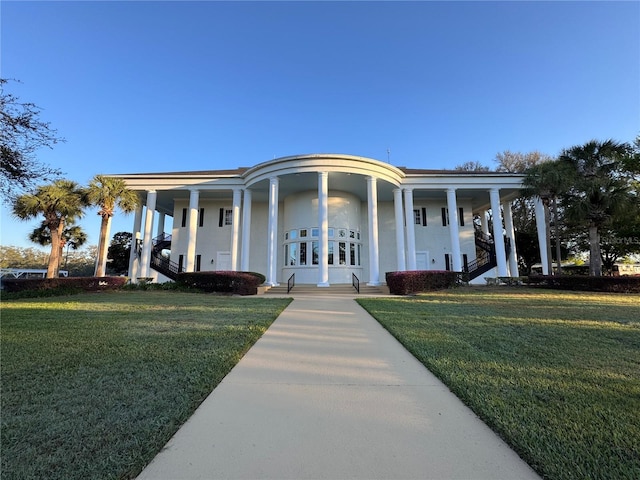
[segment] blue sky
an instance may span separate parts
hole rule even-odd
[[[68,142],[39,152],[39,160],[65,171],[66,177],[85,184],[96,174],[223,169],[252,165],[281,156],[305,153],[344,153],[388,160],[395,165],[416,168],[451,168],[470,160],[493,167],[495,154],[507,150],[526,152],[537,150],[551,155],[594,138],[632,141],[640,132],[640,2],[92,2],[5,2],[1,4],[1,76],[21,80],[6,90],[43,108],[41,119],[50,122]],[[38,222],[15,222],[3,205],[1,231],[2,245],[34,246],[25,237]],[[98,243],[99,219],[91,209],[82,223],[92,244]],[[133,216],[116,216],[111,234],[132,228]]]

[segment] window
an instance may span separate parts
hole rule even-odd
[[[290,243],[289,254],[289,265],[294,267],[297,263],[297,248],[298,244],[296,243],[292,243],[291,245]]]
[[[330,238],[334,237],[334,230],[335,229],[331,228],[326,229],[328,230],[328,237]]]
[[[338,237],[342,238],[346,238],[347,232],[345,229],[338,229]]]
[[[312,264],[314,265],[318,265],[319,263],[319,256],[318,247],[319,249],[318,241],[313,241],[312,244]]]
[[[199,213],[199,227],[203,227],[204,225],[204,208],[200,208]]]
[[[421,225],[422,223],[421,214],[421,210],[419,209],[415,209],[413,210],[414,218],[414,224],[417,225]]]
[[[291,239],[295,239],[297,238],[297,234],[298,234],[297,230],[292,230],[290,233],[290,234],[289,238]]]
[[[356,265],[356,252],[355,247],[357,246],[353,243],[351,243],[350,246],[350,265]]]
[[[334,242],[328,242],[328,263],[329,265],[333,265],[334,263]]]
[[[231,209],[220,208],[219,213],[219,227],[222,227],[228,225],[232,225],[233,213]]]
[[[346,265],[346,243],[344,242],[339,242],[339,264],[342,265]]]
[[[289,244],[285,244],[284,247],[284,265],[286,266],[288,265],[289,253]]]
[[[304,243],[300,243],[300,249],[299,264],[302,265],[307,265],[307,242],[302,242]]]
[[[183,208],[182,210],[182,214],[181,227],[186,227],[187,217],[187,208]]]
[[[311,231],[311,236],[314,237],[318,237],[319,235],[319,229],[317,228],[312,228]]]
[[[442,226],[448,226],[449,224],[449,213],[447,208],[443,207],[441,208],[442,222]]]
[[[301,229],[299,233],[300,233],[300,237],[303,238],[307,237],[307,229]]]

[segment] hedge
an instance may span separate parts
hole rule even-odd
[[[598,277],[592,276],[570,275],[554,275],[556,276],[531,275],[525,282],[532,286],[536,286],[544,288],[567,290],[608,292],[617,293],[640,293],[640,276],[602,276]]]
[[[185,272],[177,275],[176,282],[187,287],[201,290],[210,293],[214,292],[221,293],[227,293],[243,295],[253,295],[257,294],[257,287],[264,282],[265,277],[261,274],[253,272],[221,271],[208,271],[206,272]]]
[[[448,271],[436,271],[432,270],[426,271],[419,270],[415,271],[404,271],[388,272],[384,275],[391,294],[402,295],[406,295],[429,291],[447,289],[460,285],[462,281],[461,273]]]
[[[6,278],[2,279],[2,284],[5,291],[9,293],[14,293],[28,291],[49,291],[53,290],[68,291],[83,291],[92,292],[118,289],[125,285],[128,280],[128,277],[60,277],[58,278],[38,278],[24,279]]]

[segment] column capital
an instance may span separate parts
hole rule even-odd
[[[456,193],[457,189],[454,187],[449,187],[446,189],[447,193]]]

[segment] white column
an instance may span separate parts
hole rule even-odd
[[[516,246],[515,233],[513,223],[512,211],[510,202],[505,202],[503,205],[505,228],[506,234],[510,241],[510,251],[508,259],[509,267],[509,272],[511,277],[519,277],[519,271],[518,267]]]
[[[447,196],[447,206],[449,213],[449,228],[451,248],[452,264],[452,270],[456,272],[462,272],[461,251],[460,245],[459,222],[457,201],[455,188],[448,188],[446,192]]]
[[[196,245],[198,222],[199,196],[199,191],[193,188],[190,192],[190,198],[187,222],[187,229],[188,233],[187,240],[187,249],[185,263],[185,272],[193,272],[195,269]]]
[[[407,270],[416,270],[417,266],[416,264],[415,241],[415,229],[413,197],[413,189],[407,188],[404,189],[405,211],[406,237],[407,245]]]
[[[329,287],[328,254],[328,172],[318,172],[318,206],[319,242],[319,259],[318,280],[317,287]]]
[[[232,225],[231,248],[231,271],[237,271],[238,269],[239,228],[240,216],[241,192],[239,188],[233,189],[232,212]]]
[[[252,202],[251,192],[248,188],[244,190],[244,198],[242,214],[242,236],[241,259],[241,271],[249,271],[250,245],[251,212]]]
[[[158,217],[158,221],[157,232],[156,237],[159,237],[164,234],[165,222],[165,217],[166,217],[164,213],[159,213]]]
[[[488,213],[487,211],[483,211],[480,216],[481,223],[481,227],[482,231],[485,235],[489,235],[489,222]]]
[[[367,177],[368,211],[369,255],[369,265],[370,279],[368,285],[375,286],[380,285],[379,275],[379,250],[378,227],[377,194],[377,179],[373,177]]]
[[[157,193],[154,189],[147,192],[146,209],[142,253],[140,264],[140,277],[150,277],[150,261],[152,242],[153,221],[157,197]]]
[[[397,269],[399,271],[406,271],[405,249],[404,228],[402,193],[401,189],[398,188],[393,190],[394,200],[395,219],[396,239]]]
[[[498,271],[498,276],[503,277],[507,277],[507,268],[505,247],[504,240],[502,216],[501,212],[499,190],[494,188],[490,190],[490,196],[493,224],[493,235],[496,254],[497,267]]]
[[[535,211],[535,215],[537,232],[541,262],[542,270],[542,275],[550,275],[548,264],[549,261],[547,245],[547,237],[545,215],[544,205],[539,197],[535,197],[534,201]]]
[[[277,238],[277,233],[279,182],[278,177],[271,177],[269,188],[269,210],[268,225],[267,248],[267,277],[266,284],[272,286],[277,286],[277,247],[278,243]]]
[[[134,220],[131,244],[131,248],[129,262],[128,274],[131,283],[137,283],[137,279],[139,270],[138,245],[141,238],[141,230],[143,207],[141,202],[136,207],[134,216]]]

